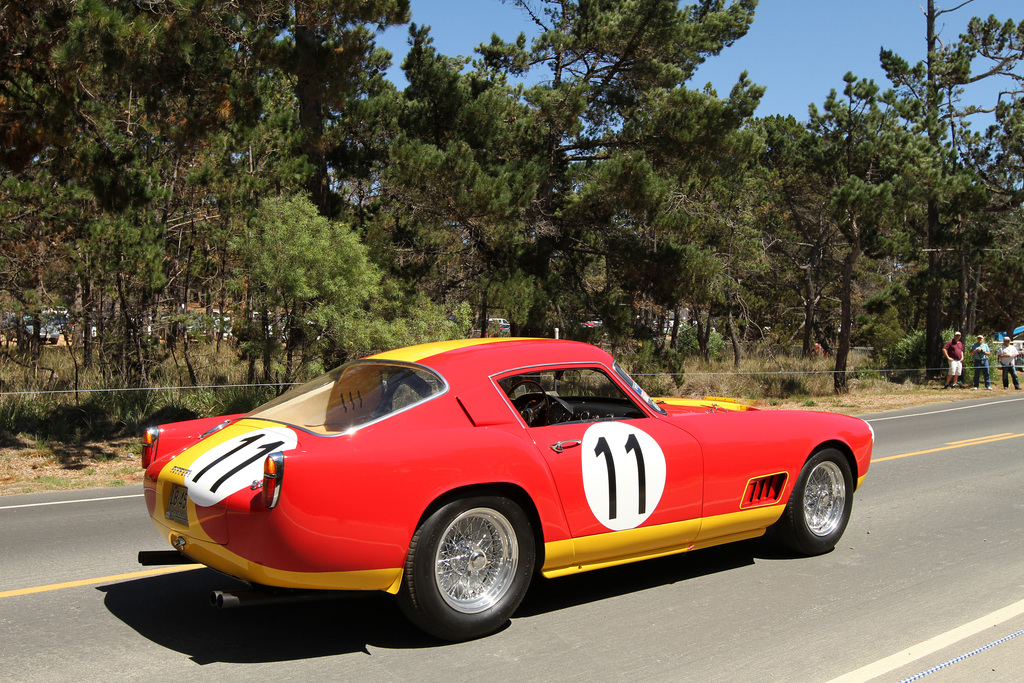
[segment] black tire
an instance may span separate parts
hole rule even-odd
[[[463,641],[491,634],[505,624],[523,599],[532,577],[535,561],[534,531],[526,515],[516,503],[501,496],[480,496],[456,500],[436,510],[418,528],[411,542],[398,597],[399,605],[408,618],[421,629],[443,640]]]
[[[825,448],[814,453],[803,466],[782,516],[775,526],[780,539],[793,552],[807,556],[822,554],[832,550],[843,534],[851,516],[854,490],[852,473],[847,458],[835,448]]]

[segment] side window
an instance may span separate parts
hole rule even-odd
[[[498,383],[522,418],[530,427],[573,422],[587,422],[642,418],[645,413],[602,370],[593,368],[572,368],[529,371],[502,378]]]

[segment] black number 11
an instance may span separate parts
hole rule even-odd
[[[595,456],[600,457],[604,456],[608,474],[609,508],[609,520],[617,518],[617,483],[615,471],[614,457],[605,437],[599,437],[595,449]],[[626,452],[633,452],[637,462],[638,482],[638,501],[639,515],[645,514],[646,504],[646,477],[644,459],[639,442],[635,435],[631,433],[626,441],[625,448]]]

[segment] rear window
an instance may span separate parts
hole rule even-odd
[[[277,421],[318,433],[330,434],[345,432],[396,413],[444,392],[446,387],[442,379],[422,366],[376,361],[358,361],[340,367],[284,394],[249,413],[247,417]]]

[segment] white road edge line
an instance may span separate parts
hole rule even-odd
[[[931,415],[970,409],[988,407],[1002,403],[1020,401],[1024,400],[1024,398],[1013,398],[1011,399],[1006,399],[977,404],[968,405],[908,415],[873,418],[864,421],[871,423],[882,421],[919,417]]]
[[[827,683],[863,683],[907,665],[987,629],[1024,614],[1024,599],[906,649],[900,652],[833,679]]]
[[[125,499],[143,497],[145,494],[131,494],[132,495],[102,497],[85,499],[80,499],[64,501],[57,501],[5,506],[0,506],[0,510],[6,510],[33,507],[89,502]]]

